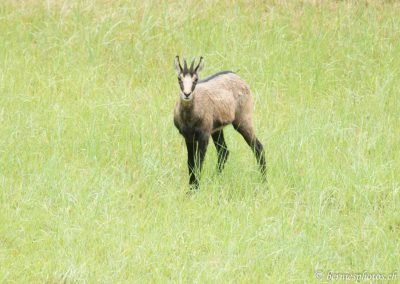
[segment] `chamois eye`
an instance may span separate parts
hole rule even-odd
[[[182,82],[182,79],[179,77],[178,76],[178,81],[181,82]]]

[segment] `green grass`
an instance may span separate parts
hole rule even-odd
[[[364,271],[386,273],[399,271],[400,237],[400,44],[400,5],[394,1],[324,2],[297,4],[287,1],[185,1],[173,3],[166,1],[20,1],[4,0],[0,5],[0,283],[87,282],[93,283],[146,282],[314,282],[314,270],[355,273]],[[231,153],[223,175],[216,174],[216,152],[211,143],[207,154],[200,192],[191,197],[186,197],[187,185],[186,152],[183,140],[173,125],[172,112],[179,92],[172,60],[176,54],[189,57],[203,55],[206,61],[203,76],[224,69],[236,70],[251,86],[255,99],[255,123],[257,134],[266,147],[268,163],[268,190],[258,174],[255,159],[241,136],[229,126],[224,134]]]

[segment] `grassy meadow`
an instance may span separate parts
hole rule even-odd
[[[217,1],[122,1],[2,0],[0,9],[0,283],[152,283],[156,282],[245,283],[326,282],[329,271],[348,273],[389,273],[400,270],[400,4],[395,1]],[[250,84],[255,98],[254,122],[258,136],[265,146],[268,163],[268,185],[261,182],[255,159],[242,137],[229,125],[224,134],[231,154],[222,175],[216,173],[216,149],[211,143],[207,153],[200,191],[190,197],[186,195],[188,181],[184,140],[173,125],[172,114],[179,89],[172,61],[177,54],[188,57],[204,55],[203,77],[221,70],[234,70]],[[315,270],[322,273],[322,279],[316,279]]]

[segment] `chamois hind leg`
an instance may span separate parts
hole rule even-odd
[[[241,134],[249,146],[250,146],[256,157],[263,179],[266,180],[266,165],[265,154],[263,146],[256,136],[252,125],[250,121],[247,123],[243,121],[239,123],[235,122],[234,121],[233,125],[235,129],[236,130]]]
[[[223,169],[229,155],[229,153],[224,137],[223,130],[219,130],[211,134],[214,143],[217,151],[218,159],[218,171],[221,173]]]

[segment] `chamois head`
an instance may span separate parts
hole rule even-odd
[[[178,77],[178,81],[180,86],[181,92],[181,97],[183,101],[191,101],[193,98],[193,92],[195,88],[199,78],[198,73],[203,69],[204,65],[204,61],[203,57],[200,57],[200,61],[196,67],[194,67],[195,61],[194,57],[189,68],[188,67],[186,59],[184,59],[184,64],[183,69],[180,63],[179,56],[175,56],[175,67]]]

